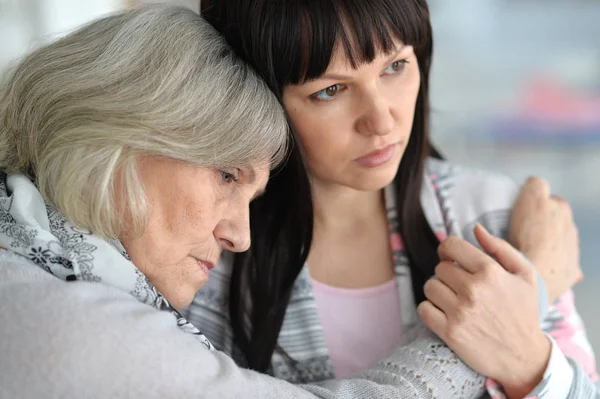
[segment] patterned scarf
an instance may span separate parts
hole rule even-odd
[[[166,300],[132,262],[125,250],[119,241],[107,241],[73,225],[53,206],[45,203],[39,191],[27,177],[17,174],[8,175],[0,171],[0,246],[27,258],[49,273],[65,281],[81,281],[105,284],[127,292],[141,302],[163,311],[169,311],[175,316],[177,324],[183,331],[196,335],[200,341],[212,351],[214,347],[205,336],[176,310]]]

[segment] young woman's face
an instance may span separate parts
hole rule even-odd
[[[420,75],[417,60],[412,47],[397,41],[395,50],[387,54],[381,53],[371,62],[354,70],[340,45],[334,53],[330,64],[325,74],[314,80],[297,85],[289,85],[284,88],[283,101],[303,146],[310,175],[315,183],[330,185],[341,185],[360,190],[378,190],[389,184],[395,176],[410,136],[420,83]]]

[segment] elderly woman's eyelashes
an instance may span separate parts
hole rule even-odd
[[[228,184],[235,183],[239,183],[240,181],[240,176],[239,169],[234,169],[229,171],[223,170],[219,170],[218,172],[223,183]]]

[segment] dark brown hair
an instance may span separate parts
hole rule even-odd
[[[428,6],[423,0],[203,0],[202,15],[220,32],[239,55],[253,66],[280,99],[284,87],[319,77],[326,71],[336,45],[342,45],[353,66],[371,62],[381,51],[388,53],[394,49],[394,38],[413,46],[419,65],[421,79],[411,136],[395,179],[399,227],[410,260],[414,293],[417,303],[424,299],[423,284],[433,273],[438,260],[437,251],[438,241],[426,220],[420,202],[424,163],[428,155],[439,156],[430,146],[428,131],[428,95],[429,73],[432,54],[432,35]],[[271,177],[265,195],[251,204],[252,247],[249,251],[235,256],[231,283],[229,308],[235,343],[244,354],[249,367],[262,372],[267,371],[274,351],[279,350],[277,342],[294,283],[303,267],[311,247],[313,227],[313,209],[307,173],[299,150],[296,144],[290,151],[288,162]]]

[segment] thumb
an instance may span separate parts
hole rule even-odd
[[[474,234],[482,249],[495,259],[504,269],[511,273],[516,274],[526,273],[530,270],[530,266],[520,253],[504,240],[494,236],[487,231],[481,224],[477,223],[474,229]]]

